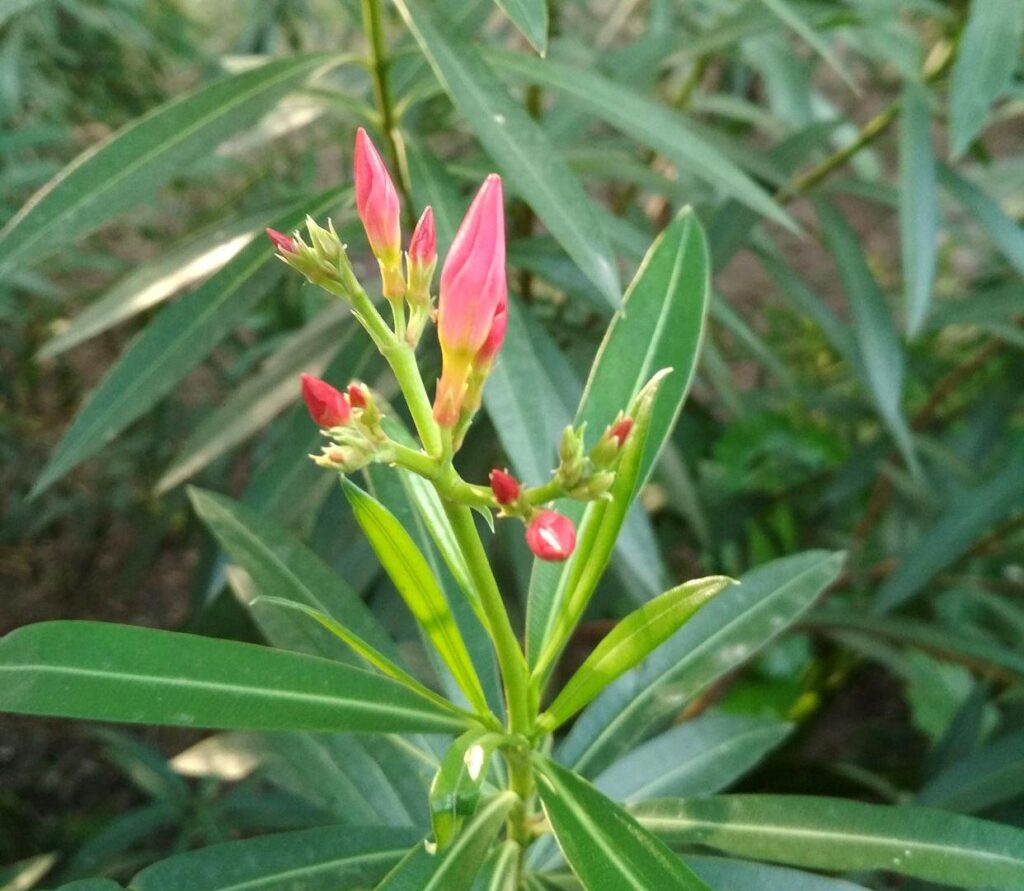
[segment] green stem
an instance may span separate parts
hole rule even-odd
[[[469,507],[445,500],[445,510],[477,591],[488,622],[504,684],[508,714],[509,732],[530,736],[532,732],[532,720],[529,705],[529,685],[527,664],[512,626]]]

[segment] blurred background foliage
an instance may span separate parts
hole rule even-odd
[[[802,625],[691,708],[795,722],[735,789],[841,794],[873,801],[919,801],[1024,826],[1024,282],[1023,3],[856,0],[558,0],[494,5],[490,0],[408,0],[384,6],[375,53],[356,0],[0,0],[0,332],[1,631],[49,617],[105,618],[255,640],[223,556],[191,514],[185,483],[229,493],[296,530],[367,598],[401,638],[412,637],[332,481],[304,460],[318,437],[296,402],[299,371],[325,372],[336,384],[356,375],[388,390],[364,343],[327,296],[280,272],[257,233],[292,212],[331,213],[368,282],[376,281],[346,194],[323,191],[348,183],[354,128],[368,125],[399,168],[410,215],[432,202],[446,243],[476,181],[498,168],[508,183],[513,321],[503,360],[488,388],[487,416],[461,458],[468,476],[505,464],[539,484],[610,314],[649,241],[688,203],[710,232],[716,293],[696,386],[617,562],[567,660],[580,660],[627,606],[662,590],[662,580],[743,571],[775,557],[816,546],[848,550],[846,574]],[[122,876],[169,852],[265,830],[343,819],[345,806],[283,752],[253,754],[261,769],[232,773],[203,748],[166,760],[199,739],[181,732],[100,733],[58,722],[3,717],[0,744],[0,864],[0,889],[101,873]],[[71,213],[25,242],[33,218],[19,208],[76,156],[162,104],[217,81],[228,89],[201,127],[187,100],[139,172],[128,155],[81,184],[83,213]],[[517,538],[500,527],[494,543],[509,594],[523,595],[529,563]],[[276,87],[261,72],[270,58],[287,67]]]

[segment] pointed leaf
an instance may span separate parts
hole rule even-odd
[[[909,81],[904,87],[900,120],[900,219],[905,311],[908,336],[915,337],[922,329],[929,311],[936,269],[939,218],[936,171],[927,93],[922,86]]]
[[[1024,889],[1024,829],[925,808],[909,806],[889,807],[821,797],[761,795],[739,795],[697,800],[665,800],[638,805],[634,810],[643,825],[673,845],[701,844],[739,856],[829,871],[884,870],[956,887]]]
[[[324,659],[235,642],[138,627],[88,622],[60,621],[22,627],[0,640],[0,711],[133,723],[148,723],[207,728],[368,732],[400,731],[451,732],[466,728],[467,722],[455,712],[445,710],[385,677]]]
[[[495,0],[496,4],[505,12],[538,53],[542,56],[546,55],[548,36],[548,15],[547,0]]]
[[[225,843],[178,855],[159,862],[137,874],[131,882],[132,891],[277,891],[336,891],[341,888],[364,887],[378,880],[403,854],[416,837],[416,831],[409,829],[374,827],[328,826]]]
[[[1024,230],[1017,221],[1009,216],[993,198],[969,180],[947,166],[939,165],[939,178],[943,186],[971,215],[986,232],[1018,274],[1024,275]]]
[[[714,576],[682,584],[639,608],[618,623],[599,643],[539,719],[538,727],[550,733],[584,707],[609,684],[638,664],[683,626],[697,611],[733,581],[725,577]]]
[[[594,207],[573,173],[539,126],[511,96],[468,41],[453,42],[450,25],[421,0],[395,0],[398,7],[436,75],[474,133],[518,193],[530,204],[543,223],[614,308],[620,298],[618,273],[605,233],[593,224]]]
[[[178,382],[211,352],[221,338],[243,319],[254,304],[265,295],[278,275],[277,265],[269,265],[274,247],[264,238],[245,247],[232,261],[203,285],[161,311],[138,338],[134,340],[83,407],[57,447],[32,490],[36,496],[83,461],[92,456],[175,387]],[[317,215],[338,204],[348,189],[335,189],[313,200],[306,199],[294,205],[292,210],[275,222],[275,227],[285,231],[296,227],[307,213]]]
[[[552,829],[567,860],[585,887],[591,891],[610,889],[631,889],[638,891],[653,889],[707,889],[706,885],[677,857],[663,844],[644,830],[635,819],[578,775],[538,756],[535,760],[538,771],[538,791]]]
[[[342,62],[342,57],[322,54],[288,56],[213,83],[167,103],[121,129],[104,142],[87,150],[38,192],[0,232],[0,269],[31,262],[86,234],[114,216],[145,201],[180,170],[212,150],[231,135],[257,121],[275,102],[307,79],[315,70]]]
[[[449,606],[427,561],[410,536],[392,514],[377,501],[348,480],[343,480],[343,487],[357,520],[399,593],[435,647],[472,706],[481,714],[488,714],[489,710],[479,679]]]

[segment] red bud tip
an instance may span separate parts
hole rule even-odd
[[[347,390],[348,400],[352,408],[364,409],[367,404],[367,394],[363,387],[357,384],[350,384]]]
[[[288,254],[296,252],[296,245],[294,239],[272,228],[266,228],[266,234],[279,252]]]
[[[608,435],[616,440],[620,448],[621,448],[633,428],[634,423],[633,419],[629,417],[625,417],[611,425],[608,431]]]
[[[506,505],[515,502],[520,496],[520,486],[513,476],[506,471],[495,469],[489,475],[491,487],[496,500],[501,505]]]
[[[357,211],[374,254],[383,261],[400,262],[400,204],[396,189],[382,158],[364,129],[359,127],[356,136],[354,158],[354,181],[356,196]]]
[[[418,222],[411,238],[408,252],[410,261],[424,265],[428,265],[434,262],[437,256],[435,223],[432,209],[429,205],[424,211]]]
[[[526,532],[526,541],[531,551],[539,558],[546,561],[559,562],[566,560],[573,552],[576,542],[576,532],[572,521],[567,517],[551,510],[545,510],[538,514],[529,525]]]
[[[345,395],[324,381],[305,373],[301,375],[302,396],[313,420],[320,428],[331,428],[347,424],[351,415],[351,407]]]

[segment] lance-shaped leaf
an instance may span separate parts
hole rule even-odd
[[[709,256],[703,232],[692,212],[685,209],[651,246],[625,296],[622,309],[613,318],[595,360],[576,418],[576,425],[584,423],[598,436],[659,369],[671,367],[674,372],[664,381],[653,410],[648,440],[636,485],[643,485],[681,410],[693,378],[704,329],[709,291]],[[557,593],[566,571],[565,565],[536,561],[531,581],[527,617],[527,651],[533,666],[546,646],[557,614]],[[578,503],[566,502],[559,509],[578,522],[584,511]]]
[[[227,729],[240,729],[372,732],[452,732],[464,729],[469,722],[453,710],[447,710],[387,678],[329,660],[242,643],[138,627],[93,622],[59,621],[21,627],[0,640],[0,711],[110,721]]]
[[[468,731],[454,741],[442,761],[440,769],[435,776],[430,789],[429,801],[434,837],[438,850],[443,850],[452,842],[465,819],[472,816],[477,810],[491,757],[495,748],[502,740],[501,736],[478,727]]]
[[[1024,232],[1019,224],[1004,211],[997,201],[969,180],[945,165],[939,165],[939,179],[942,185],[974,218],[977,223],[989,236],[1007,260],[1020,274],[1024,276]]]
[[[548,38],[548,0],[495,0],[496,4],[504,11],[537,52],[542,56],[546,55]]]
[[[669,848],[648,832],[630,815],[577,774],[537,755],[535,762],[539,773],[537,786],[546,814],[565,857],[585,887],[591,891],[606,889],[699,889],[707,891],[707,887]]]
[[[316,70],[343,58],[326,54],[292,55],[218,81],[166,104],[124,127],[104,142],[87,150],[38,192],[0,233],[0,269],[30,262],[91,231],[113,217],[145,201],[178,172],[235,133],[258,120],[274,103],[309,77]]]
[[[683,626],[696,612],[733,581],[726,577],[714,576],[682,584],[639,608],[622,620],[605,636],[539,719],[538,728],[550,733],[583,708],[610,683],[638,664]]]
[[[343,617],[348,630],[390,661],[401,664],[398,648],[367,606],[345,581],[290,532],[264,513],[218,494],[191,487],[189,495],[196,513],[214,536],[233,563],[245,570],[251,579],[254,595],[283,599],[333,617]],[[281,610],[249,602],[258,625],[274,646],[296,649],[315,655],[338,658],[340,649],[330,634],[320,632],[316,624],[303,617],[285,614]]]
[[[233,260],[201,286],[162,310],[110,370],[65,434],[34,487],[33,494],[40,493],[99,450],[152,407],[209,354],[217,344],[267,292],[278,275],[277,265],[268,264],[275,250],[267,239],[259,239],[242,250]],[[274,227],[285,231],[295,228],[307,213],[318,215],[339,204],[347,189],[334,189],[316,198],[296,203],[289,212],[275,222]]]
[[[397,867],[377,886],[377,891],[469,891],[489,852],[503,821],[517,800],[517,795],[504,791],[485,802],[451,845],[441,852],[432,852],[422,843],[413,848]]]
[[[465,644],[449,606],[425,557],[393,514],[371,496],[349,481],[344,479],[343,487],[358,522],[396,588],[442,658],[471,705],[482,714],[490,713],[482,687]]]
[[[931,123],[927,94],[922,86],[908,81],[903,91],[900,121],[900,221],[905,313],[908,334],[913,338],[922,330],[929,310],[936,269],[939,215],[938,208],[936,164],[931,134]]]
[[[335,891],[340,888],[366,887],[378,881],[399,860],[417,836],[412,828],[326,826],[215,845],[199,850],[176,855],[144,869],[133,878],[130,887],[136,891],[263,891],[270,888],[283,891]]]
[[[606,767],[619,755],[663,727],[700,691],[732,670],[773,639],[809,607],[826,586],[837,578],[844,555],[813,551],[774,561],[745,574],[738,585],[728,588],[697,614],[677,635],[642,665],[615,681],[582,713],[557,753],[558,760],[592,776]]]
[[[922,807],[872,805],[854,801],[806,796],[740,795],[697,800],[665,800],[640,804],[633,810],[644,826],[673,845],[700,844],[743,857],[831,871],[884,870],[956,887],[1024,889],[1024,829]]]
[[[478,875],[474,891],[518,891],[519,862],[522,855],[520,845],[511,840],[506,840],[494,850]]]
[[[453,41],[451,25],[421,0],[396,0],[396,4],[442,85],[483,146],[518,193],[529,203],[543,223],[612,306],[617,306],[620,295],[619,277],[608,240],[601,226],[594,226],[595,208],[567,164],[539,126],[512,97],[468,41]]]

